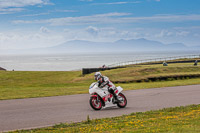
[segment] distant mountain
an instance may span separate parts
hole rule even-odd
[[[127,50],[140,51],[151,51],[164,50],[163,48],[166,46],[163,43],[156,41],[147,40],[143,38],[139,39],[125,40],[120,40],[116,42],[118,46],[119,44],[120,48],[122,46],[127,48]]]
[[[171,43],[173,44],[168,44],[166,45],[167,49],[169,49],[174,50],[172,49],[179,50],[187,50],[189,48],[191,47],[188,47],[186,46],[182,43]],[[192,49],[192,46],[191,48]]]
[[[114,42],[95,42],[79,40],[69,41],[62,44],[60,44],[56,46],[44,48],[31,49],[21,50],[10,50],[14,53],[33,54],[48,54],[56,53],[54,54],[61,53],[87,53],[106,52],[123,52],[142,51],[180,51],[187,50],[185,51],[192,50],[200,50],[200,46],[198,47],[188,47],[181,43],[164,44],[158,41],[154,41],[145,39],[143,38],[139,38],[141,39],[136,39],[126,40],[122,39]]]
[[[110,52],[108,51],[116,52],[140,51],[157,51],[176,50],[188,50],[188,47],[181,43],[165,44],[162,43],[157,41],[153,41],[142,38],[140,39],[136,39],[126,40],[122,39],[115,42],[94,42],[77,40],[73,41],[71,41],[55,46],[47,49],[51,50],[63,52],[65,51],[72,52],[96,52],[94,51],[101,52]]]

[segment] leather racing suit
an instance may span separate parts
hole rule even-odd
[[[115,100],[119,101],[118,100],[117,96],[114,91],[116,88],[114,84],[110,81],[108,77],[104,76],[100,77],[103,79],[99,79],[98,82],[98,87],[102,88],[106,86],[108,87],[108,89],[109,93],[113,94],[113,95],[115,99]]]

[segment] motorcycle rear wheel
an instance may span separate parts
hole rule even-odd
[[[118,97],[119,96],[124,100],[121,102],[117,103],[117,106],[121,108],[125,108],[127,104],[127,100],[124,94],[120,93],[119,93]]]
[[[102,106],[102,103],[100,99],[99,98],[99,101],[97,97],[90,97],[90,106],[95,110],[101,110]]]

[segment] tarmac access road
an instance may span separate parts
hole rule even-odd
[[[168,107],[183,106],[193,104],[200,104],[200,85],[191,85],[189,86],[170,87],[160,88],[147,89],[124,91],[123,93],[127,96],[128,103],[126,108],[121,109],[115,106],[111,106],[103,109],[99,111],[95,111],[90,107],[89,102],[90,95],[88,94],[71,95],[65,96],[48,97],[40,98],[19,99],[11,100],[0,100],[0,132],[15,130],[28,129],[50,126],[57,124],[62,123],[78,122],[86,120],[89,114],[90,119],[120,116],[124,114],[129,114],[133,112],[142,112],[152,110],[156,110]]]

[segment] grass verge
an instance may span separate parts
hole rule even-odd
[[[119,132],[123,133],[128,132],[145,133],[149,133],[156,132],[154,133],[163,132],[168,132],[195,133],[199,133],[200,131],[200,105],[189,105],[191,106],[182,107],[168,108],[156,111],[140,112],[122,116],[118,117],[99,119],[90,120],[88,116],[86,121],[85,121],[78,123],[66,124],[62,123],[58,125],[56,125],[52,127],[43,128],[39,129],[29,130],[10,132],[11,133],[29,133],[27,132],[36,133],[43,133],[52,132],[57,133],[64,132],[69,133],[80,132],[84,132],[88,133],[93,132],[97,132],[112,133]]]
[[[0,71],[0,100],[12,99],[41,97],[54,96],[67,95],[88,93],[88,89],[90,84],[94,81],[93,74],[82,76],[80,71],[74,71],[52,72],[44,71],[46,72],[38,71],[33,72],[29,71]],[[161,64],[153,65],[138,65],[131,67],[124,68],[105,71],[101,72],[105,75],[109,77],[111,81],[115,82],[119,81],[119,84],[116,84],[116,86],[120,85],[126,90],[136,89],[153,88],[174,86],[187,85],[200,84],[200,78],[179,80],[175,80],[172,78],[168,78],[167,81],[163,81],[134,83],[129,83],[130,81],[139,80],[144,81],[149,78],[154,77],[167,76],[172,77],[177,75],[181,75],[200,74],[200,66],[193,66],[193,63],[180,63],[176,64],[171,64],[165,68]]]

